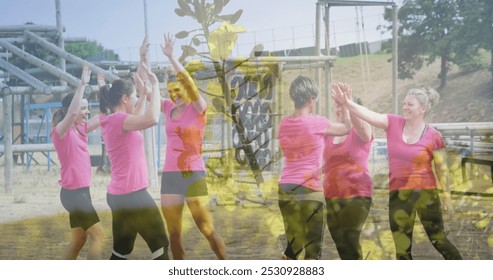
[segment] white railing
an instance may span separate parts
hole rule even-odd
[[[439,123],[431,124],[431,126],[440,131],[446,142],[448,148],[455,149],[470,155],[476,154],[493,153],[493,122],[478,122],[474,123]]]

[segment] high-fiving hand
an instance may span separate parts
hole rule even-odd
[[[344,83],[333,83],[331,89],[331,94],[333,98],[336,102],[342,106],[343,106],[350,100],[352,96],[352,92],[350,86]]]

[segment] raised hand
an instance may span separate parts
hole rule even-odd
[[[169,58],[173,56],[173,46],[175,41],[174,40],[172,36],[168,33],[169,34],[164,34],[164,38],[165,42],[164,46],[163,44],[160,45],[164,55],[165,55]]]
[[[148,91],[147,87],[145,83],[138,74],[134,72],[133,74],[132,72],[132,77],[136,88],[139,93],[142,94],[147,94],[148,92]]]
[[[101,87],[105,85],[106,84],[105,80],[105,76],[104,73],[100,72],[97,75],[97,83],[98,87]]]
[[[139,49],[139,52],[141,60],[145,60],[147,59],[148,49],[149,45],[150,45],[149,41],[148,36],[145,36],[141,45]]]
[[[147,75],[147,79],[151,82],[152,85],[159,85],[159,82],[157,77],[149,68],[145,63],[141,63],[142,71]]]
[[[340,83],[337,83],[339,87],[342,91],[348,98],[348,99],[352,99],[352,91],[351,87],[347,84],[342,82],[338,82]]]
[[[81,76],[81,84],[87,85],[89,83],[90,79],[91,72],[87,64],[84,64]]]
[[[347,103],[349,99],[343,89],[348,89],[340,85],[340,83],[333,83],[331,89],[331,94],[334,100],[339,104],[343,106]]]

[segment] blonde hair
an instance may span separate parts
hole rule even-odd
[[[423,87],[425,88],[415,88],[411,89],[408,91],[407,96],[415,96],[418,101],[426,110],[426,114],[430,112],[432,107],[436,105],[439,101],[440,96],[438,92],[432,88],[428,87]]]

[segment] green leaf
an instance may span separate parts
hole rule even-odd
[[[219,16],[219,18],[225,21],[227,21],[231,23],[232,24],[236,23],[240,17],[243,11],[242,9],[241,9],[234,13],[235,14],[223,15]]]
[[[199,23],[203,23],[205,19],[205,12],[204,7],[200,4],[199,0],[193,0],[193,2],[195,13],[196,18]]]
[[[237,22],[241,16],[243,11],[241,8],[240,10],[239,10],[235,13],[233,14],[231,19],[230,20],[231,23],[233,24]]]
[[[216,16],[220,14],[224,6],[224,0],[214,0],[214,7],[213,12],[215,17]]]
[[[187,37],[188,37],[189,33],[188,31],[181,31],[176,34],[175,35],[176,38],[179,39],[183,39]]]
[[[182,45],[181,48],[186,56],[192,56],[196,55],[197,52],[196,49],[190,46],[186,45]]]
[[[178,0],[178,4],[181,10],[187,15],[193,16],[194,14],[192,10],[188,4],[183,0]]]
[[[186,16],[186,15],[182,9],[177,8],[176,7],[175,12],[178,16],[182,17]]]
[[[201,45],[201,41],[196,37],[194,37],[193,39],[192,37],[192,42],[195,46],[199,46]]]

